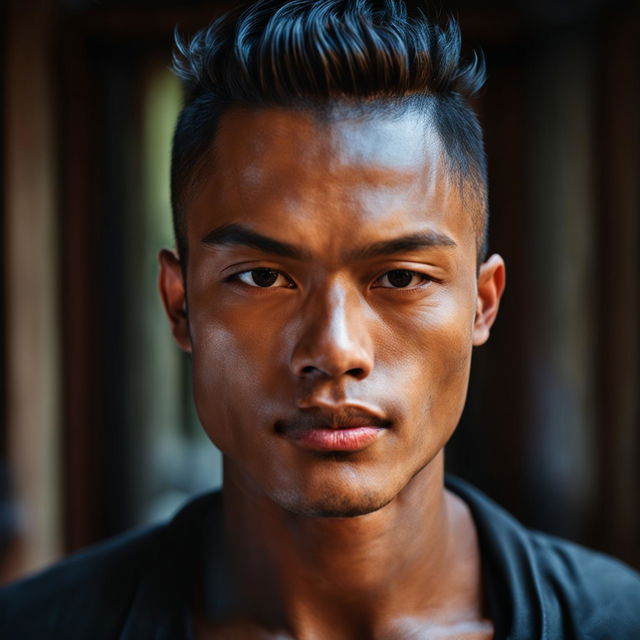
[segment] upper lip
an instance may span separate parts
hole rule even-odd
[[[281,432],[287,432],[312,429],[333,429],[338,430],[369,426],[381,428],[386,428],[390,426],[391,422],[382,412],[374,411],[355,405],[346,405],[336,409],[329,409],[316,407],[302,410],[294,416],[285,420],[276,421],[276,431]]]

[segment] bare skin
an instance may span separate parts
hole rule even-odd
[[[495,254],[477,270],[476,241],[470,203],[447,170],[438,136],[415,114],[364,119],[356,116],[321,122],[310,114],[277,109],[250,111],[235,109],[223,115],[215,141],[215,161],[187,207],[188,262],[186,284],[176,254],[162,251],[160,287],[177,343],[193,355],[194,397],[203,428],[224,454],[224,511],[228,574],[224,576],[227,596],[224,606],[205,611],[194,602],[194,627],[197,637],[327,639],[492,638],[492,627],[483,603],[480,558],[474,524],[465,504],[443,488],[443,448],[459,421],[467,389],[472,347],[487,341],[504,285],[504,262]]]

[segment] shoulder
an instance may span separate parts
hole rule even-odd
[[[143,566],[151,550],[157,543],[162,527],[118,537],[72,556],[37,574],[0,589],[0,637],[58,637],[51,634],[67,632],[69,637],[81,637],[83,630],[95,632],[98,620],[101,631],[96,637],[114,637],[135,589]]]
[[[478,490],[457,478],[447,476],[447,486],[465,500],[475,520],[485,576],[485,584],[493,615],[498,616],[504,637],[523,638],[532,637],[553,638],[568,637],[584,640],[628,640],[640,638],[640,574],[614,558],[547,534],[528,529]]]
[[[148,529],[122,535],[69,557],[43,572],[0,589],[0,638],[89,638],[93,640],[121,637],[124,629],[128,629],[130,638],[157,637],[146,627],[168,628],[180,618],[181,597],[185,594],[184,581],[189,579],[188,571],[197,552],[205,518],[218,499],[216,494],[207,494],[190,502],[178,512],[170,522]],[[145,626],[145,635],[129,631]]]
[[[600,637],[623,638],[640,638],[640,575],[630,567],[610,556],[549,535],[537,532],[528,532],[536,565],[548,599],[578,630],[599,630]]]

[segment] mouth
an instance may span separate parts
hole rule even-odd
[[[363,450],[379,439],[391,425],[391,421],[373,413],[357,407],[344,407],[337,411],[312,410],[303,412],[290,421],[279,421],[276,425],[276,431],[289,439],[301,449],[318,452],[355,452]]]

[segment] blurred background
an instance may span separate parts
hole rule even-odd
[[[174,24],[187,34],[204,25],[232,3],[166,0],[5,0],[1,5],[0,229],[3,252],[0,277],[0,383],[0,580],[7,581],[105,537],[170,516],[190,495],[220,484],[220,456],[200,431],[191,401],[187,358],[172,344],[156,291],[157,250],[172,245],[168,185],[170,138],[182,98],[180,85],[168,70]],[[491,341],[475,353],[470,392],[462,423],[446,453],[449,470],[475,483],[529,526],[555,533],[613,554],[640,568],[640,432],[639,417],[640,11],[637,3],[590,0],[530,0],[451,4],[443,0],[437,5],[459,17],[468,50],[482,48],[488,60],[489,83],[475,104],[485,128],[490,167],[491,248],[506,257],[508,289]]]

